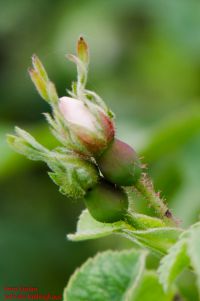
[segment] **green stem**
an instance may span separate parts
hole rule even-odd
[[[172,213],[167,206],[160,197],[159,194],[154,191],[153,186],[151,182],[146,180],[146,178],[142,178],[144,179],[140,180],[134,185],[137,190],[146,198],[155,211],[157,216],[164,220],[165,223],[171,226],[178,226],[178,222],[175,218]]]

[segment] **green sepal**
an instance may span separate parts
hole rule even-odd
[[[41,78],[43,78],[43,80],[47,82],[49,79],[46,71],[42,63],[38,57],[34,54],[32,57],[32,63],[34,68],[38,73]]]
[[[87,190],[93,187],[97,183],[98,179],[98,172],[95,166],[91,162],[84,160],[73,154],[63,154],[56,152],[51,152],[51,159],[47,160],[48,166],[54,171],[49,173],[48,173],[53,182],[59,186],[59,191],[63,194],[73,199],[79,199],[84,197]]]
[[[28,71],[32,81],[34,84],[37,90],[40,95],[45,101],[49,102],[49,98],[47,90],[47,84],[45,80],[41,77],[37,70],[33,69],[30,68]]]
[[[87,65],[88,65],[89,61],[89,55],[88,46],[83,37],[80,37],[77,42],[77,54],[81,61]]]
[[[16,128],[17,135],[8,135],[7,140],[9,144],[14,150],[32,160],[42,161],[45,162],[52,171],[48,173],[51,178],[59,187],[60,192],[66,195],[71,198],[76,199],[82,198],[85,194],[88,189],[92,187],[97,183],[99,174],[95,165],[91,162],[78,156],[78,155],[68,151],[65,152],[58,148],[51,151],[44,147],[39,143],[28,133],[20,128]]]
[[[31,160],[40,161],[44,161],[46,154],[50,151],[44,147],[39,143],[35,140],[35,138],[25,131],[15,126],[15,130],[17,135],[7,135],[7,141],[8,143],[14,150],[30,159]]]

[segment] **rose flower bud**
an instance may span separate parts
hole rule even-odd
[[[114,139],[107,148],[100,156],[96,158],[99,168],[104,177],[109,181],[114,184],[121,186],[130,186],[136,183],[140,177],[142,172],[141,164],[134,149],[132,147],[118,139]]]
[[[122,188],[108,182],[103,179],[101,179],[96,185],[87,192],[84,198],[85,204],[93,218],[100,222],[107,223],[111,223],[116,222],[120,220],[124,220],[126,214],[128,209],[128,197],[126,193]]]
[[[109,143],[113,140],[115,131],[113,122],[106,113],[101,107],[93,103],[85,104],[83,101],[69,97],[62,97],[59,101],[59,108],[66,121],[67,121],[70,127],[70,130],[74,133],[87,149],[89,152],[95,156],[101,154],[107,147]]]

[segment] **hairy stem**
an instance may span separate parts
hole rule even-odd
[[[159,193],[156,193],[154,190],[152,182],[148,179],[146,175],[145,174],[141,180],[140,180],[134,185],[137,190],[147,199],[152,208],[154,208],[156,215],[164,220],[165,223],[171,226],[178,226],[178,222],[175,218],[172,213],[169,209],[168,207],[160,197]]]

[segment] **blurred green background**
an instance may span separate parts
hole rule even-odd
[[[13,131],[13,126],[17,125],[29,131],[47,146],[51,147],[55,142],[48,131],[47,126],[41,113],[49,111],[47,104],[39,97],[28,76],[27,69],[31,64],[31,54],[36,53],[45,65],[50,77],[56,84],[60,96],[66,95],[65,90],[76,76],[74,65],[65,59],[65,53],[75,52],[75,42],[81,33],[90,44],[91,60],[88,88],[100,94],[116,114],[118,136],[133,146],[144,159],[153,178],[157,190],[161,190],[176,215],[181,219],[185,227],[199,219],[200,209],[200,2],[196,0],[170,0],[166,1],[152,0],[148,1],[136,0],[84,1],[16,0],[0,0],[0,89],[1,93],[0,116],[0,246],[1,253],[0,272],[0,286],[36,286],[44,293],[61,293],[71,273],[88,257],[103,249],[112,248],[126,248],[132,245],[128,242],[117,237],[86,242],[72,243],[66,240],[66,234],[75,230],[76,220],[84,205],[71,202],[59,194],[58,189],[47,176],[47,167],[40,163],[33,163],[13,152],[6,144],[5,134]],[[186,277],[184,281],[188,286],[183,290],[186,297],[193,289]],[[144,206],[139,206],[141,211],[145,212]]]

